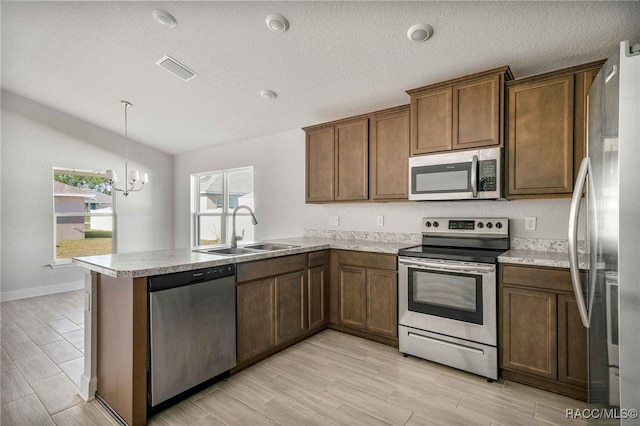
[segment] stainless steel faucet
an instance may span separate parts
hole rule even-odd
[[[238,238],[236,234],[236,214],[239,209],[243,208],[249,211],[251,217],[251,221],[253,225],[257,225],[257,220],[251,208],[245,205],[239,205],[234,209],[232,217],[232,229],[231,248],[237,248],[237,242]],[[239,238],[242,239],[242,237]]]

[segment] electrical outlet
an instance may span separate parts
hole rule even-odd
[[[376,221],[377,226],[384,226],[384,216],[377,216]]]
[[[537,226],[537,217],[525,217],[525,230],[535,231]]]
[[[330,220],[329,222],[331,226],[339,226],[339,216],[330,216]]]

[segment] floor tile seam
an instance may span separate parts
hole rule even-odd
[[[480,400],[487,404],[489,404],[502,410],[508,410],[511,412],[516,413],[520,415],[527,416],[534,418],[535,409],[536,401],[531,402],[533,405],[533,407],[529,414],[526,413],[518,409],[518,406],[510,401],[505,404],[500,404],[496,402],[482,398],[482,396],[473,394],[465,394],[468,398],[473,399]]]
[[[387,400],[392,397],[392,396],[397,390],[400,394],[404,394],[409,393],[409,396],[414,398],[419,399],[424,397],[424,395],[418,395],[418,393],[413,393],[414,391],[410,388],[399,385],[393,393],[387,397]],[[453,392],[459,393],[459,398],[457,398],[457,402],[453,405],[447,405],[444,401],[440,404],[436,402],[432,403],[430,402],[431,405],[441,405],[447,407],[454,409],[458,407],[464,396],[464,392],[456,390]],[[393,401],[387,401],[396,405],[401,405]],[[412,409],[408,407],[404,408]],[[399,387],[403,387],[399,389]]]
[[[353,405],[347,401],[341,401],[329,394],[325,393],[326,395],[334,399],[339,402],[343,405],[346,405],[353,409],[354,409],[376,419],[386,424],[392,425],[379,417],[373,413],[364,411]],[[407,423],[411,418],[415,413],[415,411],[410,409],[385,400],[384,401],[394,405],[397,407],[411,412],[411,414],[407,420]]]
[[[509,426],[525,425],[529,425],[534,423],[532,422],[538,421],[532,416],[526,416],[525,414],[511,410],[508,410],[509,419],[510,423]],[[485,418],[493,423],[499,423],[501,417],[496,417],[491,415],[491,413],[479,413],[475,410],[471,410],[463,406],[459,406],[455,409],[462,411],[460,412],[474,416],[479,416]],[[505,415],[505,411],[508,411],[503,407],[499,407],[501,411],[491,411],[494,412],[499,412],[500,416]],[[518,417],[523,418],[524,422],[520,421],[515,421]],[[462,404],[462,401],[459,403]]]
[[[227,390],[223,388],[218,387],[217,389],[236,399],[241,402],[253,409],[257,411],[260,409],[250,404],[249,402],[244,400],[241,396]],[[262,386],[258,385],[258,386],[262,388],[262,390],[267,392],[273,395],[272,398],[267,401],[267,403],[271,401],[276,397],[279,396],[273,392],[273,391]],[[262,405],[266,405],[266,402],[265,404]]]
[[[357,389],[370,396],[375,398],[393,405],[401,409],[406,410],[411,412],[413,414],[408,418],[412,417],[415,411],[411,409],[397,404],[391,401],[388,401],[377,396],[363,390],[363,389],[338,379],[336,382],[339,382],[348,386],[356,387]],[[350,404],[346,401],[338,401],[360,411],[363,411]],[[384,422],[384,420],[374,415],[375,414],[365,412],[365,413],[375,418]],[[329,393],[328,396],[332,396]],[[338,398],[333,398],[336,399]]]
[[[2,404],[3,406],[10,402],[12,402],[18,399],[31,395],[35,395],[35,391],[31,386],[31,385],[26,379],[22,373],[18,368],[14,368],[8,371],[3,373],[7,374],[10,371],[16,371],[21,377],[24,381],[31,392],[32,393],[26,394],[28,395],[23,395],[11,401],[8,401]]]
[[[323,389],[319,389],[312,386],[306,383],[301,383],[298,379],[291,377],[285,373],[281,371],[278,371],[272,368],[270,368],[267,364],[263,367],[267,369],[274,373],[294,382],[298,385],[303,387],[307,387],[310,388],[315,391],[322,392],[325,390]]]
[[[55,425],[55,423],[49,414],[44,405],[40,399],[37,395],[37,394],[33,393],[25,396],[18,399],[5,404],[3,404],[1,408],[3,408],[10,404],[17,403],[17,401],[34,396],[42,409],[43,412],[47,414],[47,417],[51,424]]]
[[[330,420],[327,416],[323,416],[320,414],[312,411],[308,409],[301,404],[294,400],[292,400],[282,395],[276,395],[276,397],[279,397],[287,402],[291,403],[297,407],[297,409],[301,409],[311,414],[322,418],[332,424],[337,424]],[[280,424],[278,420],[270,416],[266,413],[260,409],[254,409],[259,412],[273,421],[277,424]],[[272,399],[262,407],[266,406],[270,402],[274,400]]]
[[[39,381],[45,379],[49,378],[63,372],[56,363],[54,363],[47,357],[53,364],[58,371],[55,373],[38,379],[33,382],[29,382],[29,380],[26,381],[31,385],[31,384]],[[16,364],[16,368],[20,369],[20,366]],[[31,357],[36,356],[41,354],[36,354],[31,356]],[[46,356],[47,355],[43,352],[40,353]],[[23,375],[24,377],[24,374],[21,369],[20,371]],[[25,358],[20,359],[23,360],[27,358]]]
[[[205,395],[201,398],[196,399],[198,400],[192,401],[192,402],[200,408],[207,412],[208,414],[212,416],[220,422],[225,425],[230,426],[229,424],[225,422],[220,418],[213,413],[209,411],[206,407],[201,404],[198,403],[201,399],[208,395],[210,395],[214,392],[218,391],[223,392],[225,392],[218,388],[215,390]],[[237,398],[233,397],[233,398],[237,400]],[[244,404],[243,402],[239,401],[240,402]],[[251,407],[248,408],[252,409]],[[227,395],[229,395],[228,392]]]
[[[341,406],[345,405],[352,409],[371,417],[372,417],[381,422],[387,425],[392,426],[391,424],[377,417],[370,413],[368,413],[358,408],[351,405],[346,402],[342,401],[340,406],[333,411],[330,415],[331,417],[338,410],[339,410]],[[408,423],[415,413],[412,409],[412,414],[409,418],[405,424]]]

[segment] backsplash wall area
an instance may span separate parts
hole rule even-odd
[[[189,189],[189,174],[254,165],[254,182],[256,215],[259,223],[255,230],[256,239],[265,239],[301,236],[307,230],[349,231],[412,234],[419,234],[421,218],[426,216],[487,217],[507,217],[511,219],[511,236],[518,238],[559,239],[566,240],[570,199],[519,200],[513,201],[414,202],[323,204],[305,204],[305,134],[301,129],[290,131],[204,149],[174,156],[174,196],[176,201],[174,235],[176,248],[190,246]],[[526,216],[537,217],[537,231],[528,231],[523,228]],[[339,216],[339,226],[330,225],[330,216]],[[377,216],[384,216],[384,226],[376,226]]]

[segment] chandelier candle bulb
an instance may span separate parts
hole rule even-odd
[[[129,180],[134,182],[139,180],[139,171],[137,170],[133,170],[129,172]]]
[[[108,180],[114,183],[117,182],[117,173],[113,170],[107,170],[106,172],[106,176]]]
[[[143,173],[141,178],[140,181],[143,185],[144,184],[148,182],[148,175],[147,173]]]

